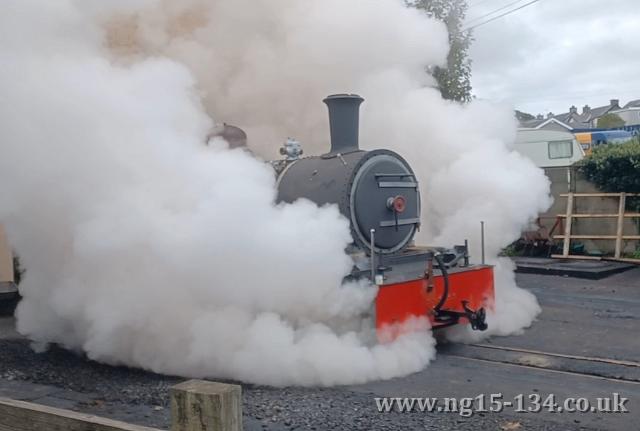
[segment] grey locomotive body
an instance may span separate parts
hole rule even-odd
[[[347,250],[353,259],[354,265],[348,279],[368,278],[380,288],[376,303],[376,324],[379,329],[405,321],[412,316],[428,316],[435,328],[453,325],[462,319],[470,322],[474,329],[486,329],[484,305],[491,306],[493,299],[493,271],[491,267],[469,265],[467,245],[451,249],[416,247],[412,241],[420,226],[421,200],[418,178],[406,160],[395,152],[384,149],[366,151],[359,148],[359,108],[363,100],[360,96],[348,94],[328,96],[324,101],[329,108],[331,142],[330,151],[326,154],[301,158],[302,148],[297,141],[289,139],[281,151],[285,159],[272,163],[277,175],[277,201],[291,203],[303,197],[319,205],[334,204],[349,221],[353,242]]]

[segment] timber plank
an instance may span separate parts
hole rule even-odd
[[[160,431],[156,429],[135,425],[96,416],[15,400],[0,398],[0,431]]]

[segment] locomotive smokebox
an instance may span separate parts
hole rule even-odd
[[[286,161],[283,169],[277,170],[277,202],[292,203],[302,198],[307,199],[319,205],[336,205],[344,217],[350,221],[351,232],[355,248],[368,253],[373,249],[378,254],[392,254],[401,251],[409,245],[420,224],[420,195],[418,181],[409,164],[397,153],[383,149],[368,151],[360,150],[358,144],[359,108],[364,99],[357,95],[341,94],[327,97],[324,101],[329,109],[331,132],[331,151],[321,156],[309,156]],[[372,244],[371,229],[376,232]]]
[[[331,142],[331,149],[329,154],[345,153],[359,150],[359,112],[360,106],[365,100],[358,95],[350,94],[337,94],[326,97],[323,102],[328,106],[329,114]]]

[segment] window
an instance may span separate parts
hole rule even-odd
[[[554,159],[571,158],[573,155],[573,142],[569,140],[565,141],[552,141],[548,143],[548,150],[550,159]]]

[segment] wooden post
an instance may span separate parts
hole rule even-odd
[[[242,418],[242,411],[241,386],[198,380],[191,380],[174,386],[171,390],[172,431],[242,431],[243,427]]]
[[[567,198],[567,202],[566,219],[564,233],[563,257],[568,257],[570,253],[570,249],[572,226],[573,207],[574,199],[574,193],[568,193]]]
[[[13,258],[3,226],[0,223],[0,283],[7,282],[14,282],[13,265]]]
[[[615,250],[615,258],[620,259],[622,255],[622,248],[624,225],[626,205],[626,193],[621,193],[620,196],[618,217],[616,237]]]

